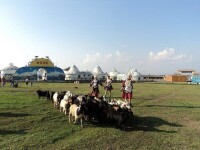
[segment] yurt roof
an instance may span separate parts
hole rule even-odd
[[[131,74],[133,76],[141,76],[142,74],[141,73],[136,70],[138,69],[134,69],[130,70],[127,74]]]
[[[104,74],[104,73],[101,68],[100,66],[96,66],[93,70],[93,73],[96,74]]]
[[[69,71],[71,67],[66,67],[68,68],[62,69],[65,71]]]
[[[119,73],[115,68],[108,74],[111,76],[117,76]]]
[[[74,65],[70,67],[68,71],[66,71],[66,74],[80,74],[80,72],[78,68]]]

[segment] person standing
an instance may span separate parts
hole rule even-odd
[[[99,98],[99,85],[103,86],[103,84],[98,80],[96,76],[94,76],[90,84],[90,87],[92,87],[92,91],[91,95],[95,97],[95,98]]]
[[[27,84],[28,86],[29,80],[27,77],[25,80],[26,86]]]
[[[3,75],[1,79],[2,85],[0,86],[4,87],[6,83],[5,75],[4,77]]]
[[[14,77],[12,77],[10,81],[10,87],[14,87]]]
[[[106,80],[105,83],[105,88],[104,86],[105,91],[104,98],[106,98],[107,92],[108,90],[109,92],[109,100],[111,97],[111,92],[113,89],[112,84],[112,80],[110,76],[108,75]]]
[[[124,101],[128,101],[128,102],[132,107],[131,101],[133,94],[133,84],[132,75],[128,75],[125,81],[122,82],[122,93],[123,91],[122,97],[126,100]]]
[[[122,99],[125,99],[125,81],[126,80],[122,81],[121,89],[122,95]]]

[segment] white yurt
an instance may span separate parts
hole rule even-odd
[[[96,66],[93,70],[93,72],[92,72],[94,76],[95,76],[99,79],[103,80],[106,79],[106,73],[103,72],[100,66]]]
[[[121,81],[125,80],[127,75],[125,74],[118,74],[117,76],[117,80],[120,81]]]
[[[63,69],[65,74],[65,80],[80,80],[80,72],[78,68],[74,65],[72,65],[72,66],[65,69]]]
[[[130,74],[132,75],[132,79],[135,81],[143,81],[144,79],[141,73],[136,70],[138,69],[132,69],[128,71],[127,75],[131,75]]]
[[[110,77],[114,80],[117,80],[117,77],[119,73],[115,68],[109,73]]]
[[[9,65],[1,70],[1,79],[4,75],[6,80],[10,80],[14,73],[17,71],[18,67],[13,65],[13,63],[10,63]]]
[[[125,80],[126,79],[128,75],[132,75],[132,79],[137,82],[138,81],[143,81],[144,79],[141,73],[139,72],[135,69],[131,69],[126,73],[128,74],[118,74],[117,76],[117,80],[120,81]]]

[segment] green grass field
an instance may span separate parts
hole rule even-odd
[[[58,83],[34,83],[32,87],[24,85],[25,83],[20,83],[18,88],[10,88],[8,84],[4,88],[0,87],[0,149],[23,149],[66,150],[103,150],[108,149],[117,150],[131,150],[138,149],[151,150],[156,149],[169,150],[173,149],[186,150],[200,150],[200,144],[199,140],[200,130],[200,86],[196,85],[160,83],[134,83],[134,98],[131,103],[135,106],[132,109],[135,116],[131,130],[123,131],[110,126],[101,126],[97,124],[85,123],[84,129],[77,125],[68,124],[68,116],[66,116],[57,109],[53,108],[53,104],[45,99],[39,100],[36,94],[36,89],[59,91],[70,90],[78,94],[82,93],[85,94],[89,93],[91,90],[88,84]],[[120,98],[121,96],[120,88],[121,84],[116,83],[112,85],[114,86],[113,95],[114,98]],[[99,87],[102,95],[104,92],[103,87]]]

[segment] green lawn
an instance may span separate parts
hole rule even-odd
[[[198,150],[200,149],[199,137],[200,133],[200,86],[196,85],[161,83],[134,83],[134,98],[131,103],[135,106],[131,109],[134,113],[135,117],[133,121],[133,127],[127,131],[123,131],[110,126],[101,126],[97,124],[85,123],[84,129],[77,125],[68,124],[68,116],[66,116],[57,109],[53,108],[53,104],[45,99],[39,100],[36,94],[36,89],[59,91],[69,90],[79,94],[81,93],[86,94],[91,91],[89,84],[57,83],[34,83],[32,87],[24,85],[26,83],[20,83],[18,88],[10,88],[8,83],[5,88],[0,87],[0,149],[45,149],[50,150],[71,149],[80,150],[89,149],[94,150],[117,149],[121,150],[126,149],[134,150],[135,149],[163,149]],[[120,98],[121,96],[120,88],[121,84],[115,82],[112,97],[116,98]],[[103,87],[99,87],[102,95],[104,92]]]

